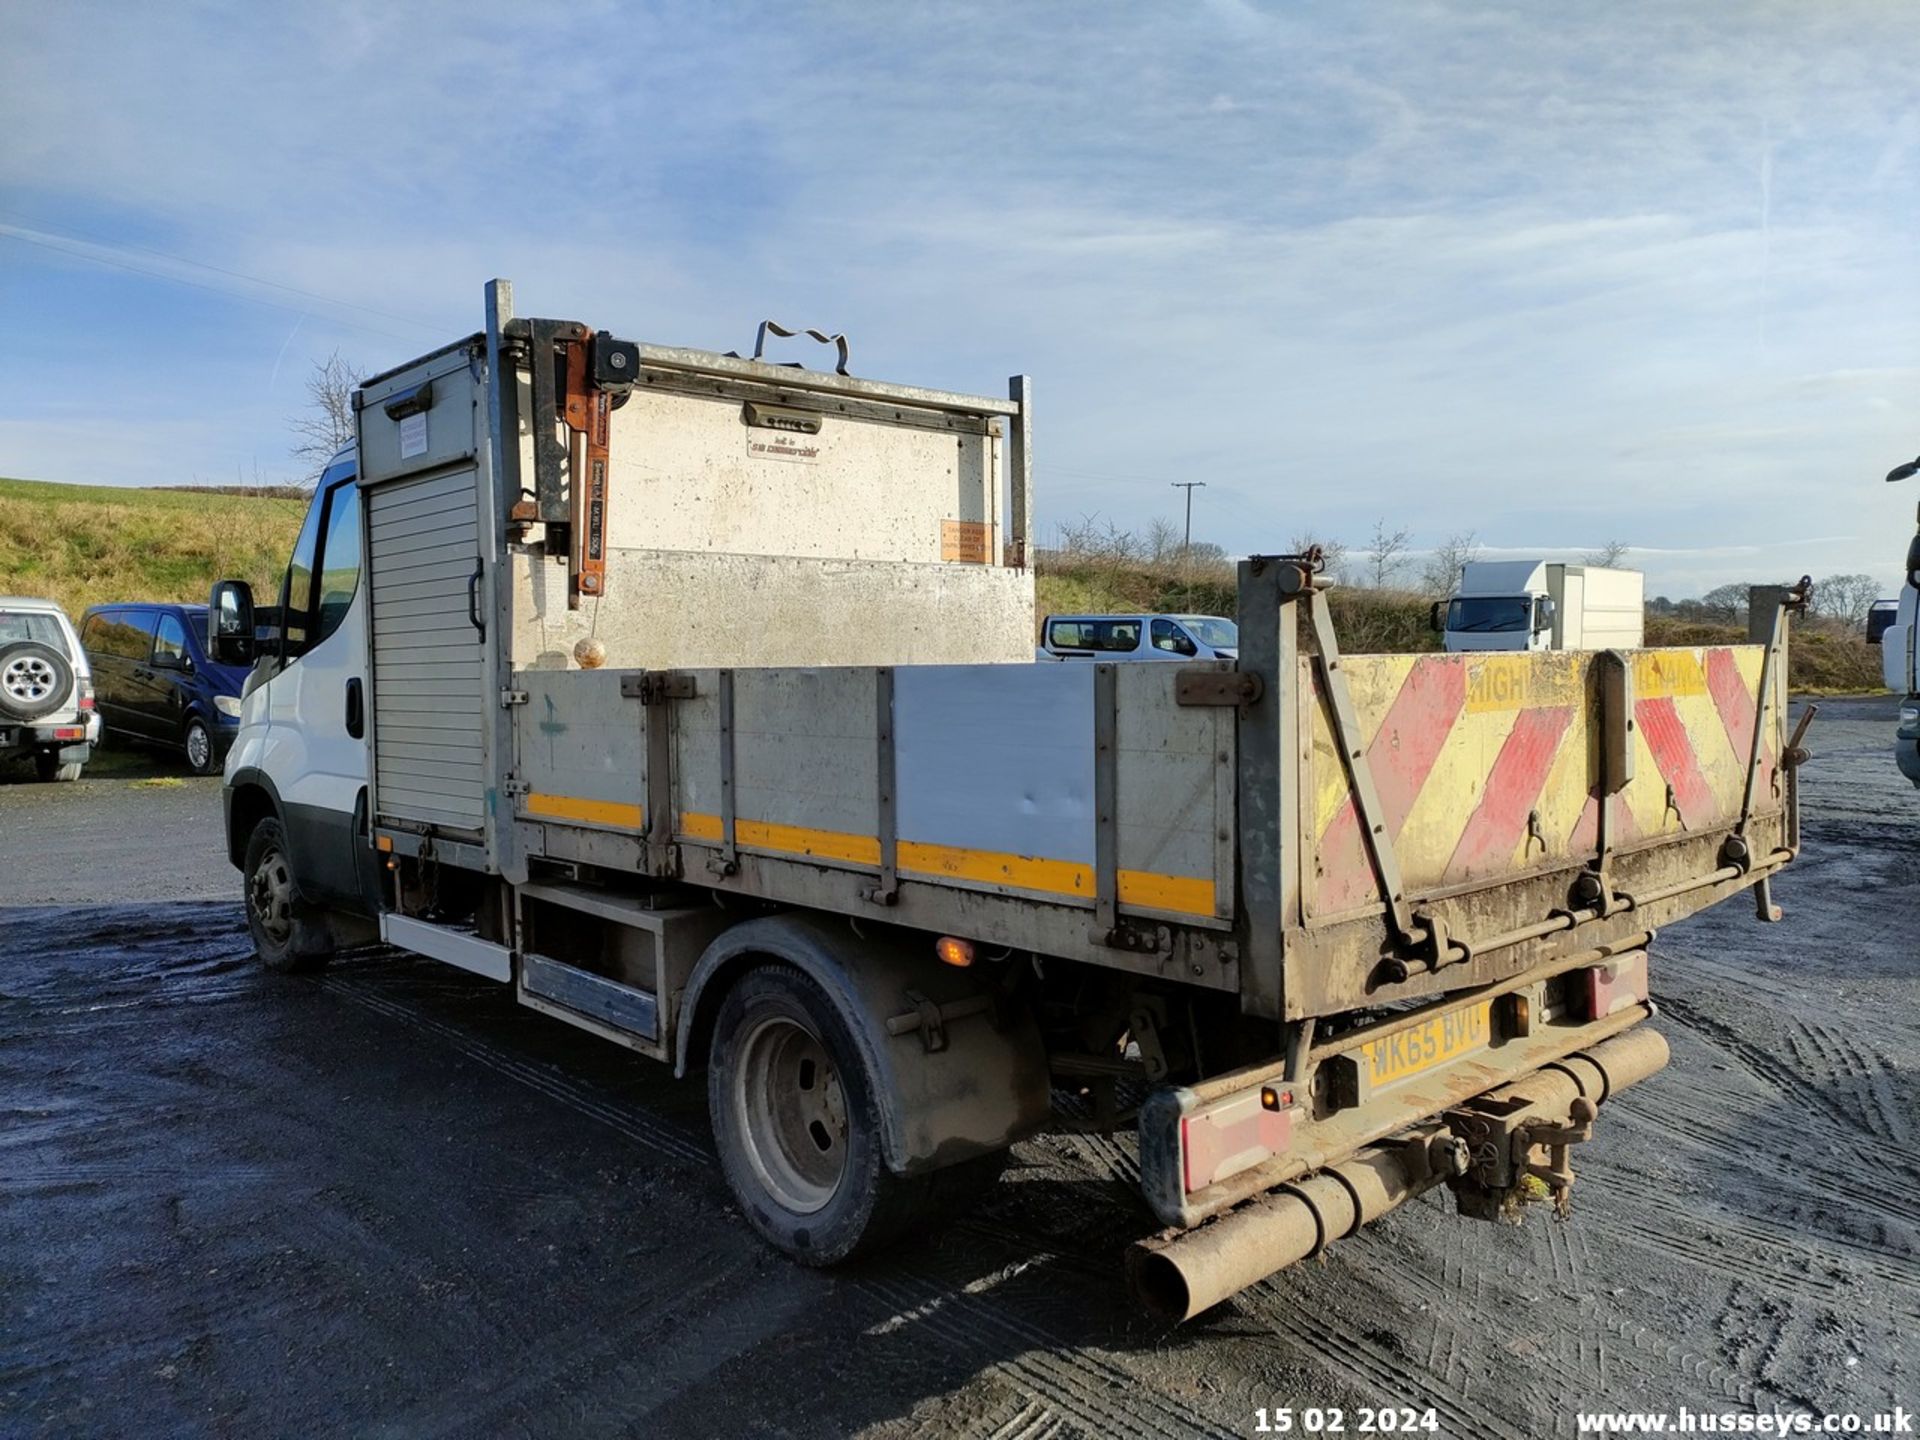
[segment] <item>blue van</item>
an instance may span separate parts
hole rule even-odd
[[[238,726],[245,669],[215,662],[208,651],[206,607],[176,604],[130,603],[94,606],[85,612],[79,636],[93,672],[97,706],[106,735],[175,747],[183,752],[194,775],[218,774]]]

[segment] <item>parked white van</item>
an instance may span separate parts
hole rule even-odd
[[[1236,660],[1238,651],[1237,627],[1232,620],[1215,616],[1152,614],[1049,615],[1043,623],[1038,659],[1096,659],[1104,661],[1151,661],[1205,659]]]

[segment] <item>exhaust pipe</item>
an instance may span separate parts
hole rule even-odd
[[[1320,1250],[1449,1179],[1466,1173],[1470,1160],[1465,1143],[1442,1125],[1429,1125],[1400,1140],[1380,1143],[1313,1175],[1260,1196],[1194,1230],[1145,1239],[1130,1249],[1128,1270],[1136,1296],[1146,1308],[1173,1322],[1189,1320],[1243,1289]],[[1583,1097],[1596,1104],[1663,1069],[1670,1053],[1665,1037],[1649,1028],[1637,1027],[1585,1051],[1548,1064],[1539,1071],[1483,1096],[1508,1112],[1566,1121],[1573,1102]]]

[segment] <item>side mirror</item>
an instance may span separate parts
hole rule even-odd
[[[254,602],[250,585],[244,580],[220,580],[212,587],[209,603],[209,648],[214,659],[225,665],[250,666],[256,657]]]
[[[1434,601],[1430,606],[1428,621],[1430,629],[1438,634],[1444,630],[1444,623],[1442,614],[1444,602]]]
[[[1534,627],[1536,631],[1544,631],[1550,628],[1555,614],[1555,608],[1554,601],[1549,597],[1544,597],[1537,600]]]
[[[1920,457],[1898,466],[1889,472],[1885,477],[1887,482],[1897,482],[1911,477],[1920,471]]]

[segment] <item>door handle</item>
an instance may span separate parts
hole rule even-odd
[[[356,739],[363,738],[365,727],[365,712],[362,679],[356,676],[348,678],[345,684],[345,726],[349,736]]]
[[[468,616],[470,623],[479,633],[479,642],[484,643],[486,636],[486,627],[479,610],[479,588],[484,572],[484,561],[477,558],[474,569],[468,581]]]
[[[132,672],[133,676],[136,678],[149,680],[155,678],[155,673],[151,670],[141,667],[135,667]]]

